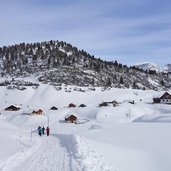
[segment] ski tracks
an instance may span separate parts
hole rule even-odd
[[[48,137],[46,135],[41,137],[34,136],[34,141],[36,141],[36,145],[33,145],[30,150],[26,149],[23,150],[23,149],[14,155],[3,161],[1,161],[0,166],[0,171],[51,171],[69,171],[73,170],[69,167],[71,166],[70,161],[66,148],[64,148],[60,146],[58,138],[52,135]]]
[[[95,151],[91,149],[86,140],[86,139],[81,136],[72,135],[68,134],[52,134],[48,137],[45,135],[41,137],[34,136],[34,143],[29,150],[27,149],[21,151],[16,154],[3,162],[0,163],[0,171],[91,171],[109,171],[114,170],[109,167],[104,163],[102,158],[98,155],[97,155]]]
[[[27,159],[15,170],[18,171],[16,170],[29,171],[68,171],[70,170],[69,165],[69,158],[67,154],[66,149],[59,146],[59,143],[57,138],[53,136],[48,136],[50,137],[45,136],[41,136],[43,137],[40,137],[42,141],[41,142],[38,149]]]

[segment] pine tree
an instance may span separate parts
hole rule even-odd
[[[112,83],[110,78],[108,76],[106,86],[109,87],[111,87]]]
[[[123,77],[121,75],[120,80],[120,84],[124,84]]]
[[[164,81],[163,78],[160,82],[161,85],[164,86]]]
[[[133,84],[133,88],[136,89],[136,82],[134,80]]]

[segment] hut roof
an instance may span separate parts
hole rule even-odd
[[[74,117],[72,118],[77,118],[74,114],[70,114],[65,117],[66,119],[69,118]]]
[[[167,92],[166,92],[159,98],[162,99],[171,99],[171,95]]]
[[[106,102],[104,102],[98,105],[101,107],[102,106],[108,106],[108,103]]]
[[[20,109],[20,107],[17,107],[13,105],[10,106],[4,109],[7,110],[12,111],[16,111]]]
[[[84,104],[80,104],[79,108],[80,107],[86,107],[86,105]]]
[[[76,107],[76,105],[72,103],[71,104],[70,102],[69,107]]]
[[[54,106],[50,108],[52,109],[50,110],[58,110],[58,108]]]
[[[44,110],[40,109],[36,111],[34,110],[33,109],[32,114],[42,114],[44,112],[42,111]]]
[[[69,116],[65,117],[65,121],[67,122],[76,123],[77,119],[77,117],[75,115],[71,114],[72,115],[67,115]]]

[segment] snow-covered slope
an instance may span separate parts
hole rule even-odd
[[[140,69],[144,70],[144,71],[148,70],[146,71],[152,70],[158,72],[171,73],[171,64],[167,64],[163,67],[160,67],[154,63],[146,62],[142,62],[144,63],[139,63],[134,65],[134,66],[139,68]]]
[[[145,71],[148,70],[146,71],[153,70],[157,72],[160,72],[162,70],[159,68],[160,67],[156,65],[156,64],[148,62],[144,62],[142,63],[138,63],[133,66],[135,66]]]
[[[0,134],[1,138],[0,145],[0,170],[7,171],[57,171],[126,171],[171,171],[170,159],[171,153],[170,147],[171,143],[170,132],[171,112],[170,106],[151,103],[153,97],[161,96],[164,92],[158,92],[150,90],[146,91],[127,89],[119,89],[113,88],[107,91],[101,91],[101,88],[98,88],[94,91],[90,91],[89,88],[84,87],[85,91],[81,92],[74,91],[75,87],[69,86],[62,86],[62,90],[58,91],[52,86],[47,84],[42,84],[36,89],[29,87],[23,91],[19,90],[9,90],[5,87],[0,87],[0,105],[1,109],[0,122]],[[51,129],[49,138],[45,135],[41,137],[38,136],[37,131],[38,125],[47,127],[48,123]],[[73,124],[64,122],[64,118],[69,114],[75,114],[78,118],[80,124]],[[4,111],[4,108],[14,103],[22,108],[18,111]],[[98,104],[104,102],[110,102],[115,100],[119,103],[114,108],[111,104],[105,107],[99,107]],[[43,111],[43,115],[29,115],[30,111],[39,109],[40,107]],[[78,107],[72,108],[67,107],[69,103],[73,103],[78,106],[82,103],[87,106],[83,108]],[[52,106],[56,106],[59,110],[49,110]],[[135,104],[128,103],[134,100]],[[65,91],[66,89],[71,91]]]
[[[164,72],[166,73],[170,72],[168,73],[171,73],[171,64],[166,64],[163,69]]]
[[[54,40],[56,41],[51,40],[51,41],[38,42],[34,43],[22,43],[11,46],[5,46],[1,48],[0,53],[0,75],[4,78],[11,77],[11,81],[0,82],[0,86],[6,85],[10,89],[17,88],[21,90],[25,88],[22,86],[30,86],[30,83],[23,83],[14,81],[19,78],[28,77],[37,77],[40,82],[45,84],[49,83],[54,85],[58,90],[60,85],[62,84],[85,87],[90,86],[102,87],[109,88],[107,87],[122,88],[128,88],[152,90],[162,90],[171,89],[171,75],[160,73],[159,67],[152,63],[142,63],[136,66],[127,66],[127,64],[120,64],[117,60],[113,61],[106,61],[96,57],[83,50],[80,50],[68,43],[62,41]],[[143,70],[147,70],[149,72],[143,71]],[[137,67],[144,69],[138,69]],[[37,85],[33,85],[36,87]]]

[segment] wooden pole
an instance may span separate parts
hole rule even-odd
[[[48,117],[48,128],[49,126],[49,115]]]
[[[32,139],[32,127],[31,129],[30,138],[30,143]]]

